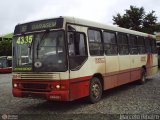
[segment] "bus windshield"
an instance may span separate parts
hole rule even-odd
[[[6,68],[7,66],[7,62],[6,58],[0,58],[0,68]]]
[[[0,68],[3,68],[12,67],[12,58],[10,57],[4,56],[6,57],[0,57]]]
[[[66,55],[64,41],[64,32],[62,31],[51,31],[49,32],[44,32],[26,35],[18,36],[13,38],[13,48],[14,52],[13,57],[14,57],[13,70],[16,71],[30,71],[45,72],[49,72],[66,71],[67,68],[66,63]]]

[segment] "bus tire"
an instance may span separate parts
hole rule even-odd
[[[90,82],[89,93],[89,97],[88,97],[90,102],[92,103],[96,103],[97,102],[101,99],[102,95],[102,85],[99,79],[100,78],[94,77],[93,77]]]
[[[142,85],[146,83],[146,70],[143,68],[142,67],[141,77],[139,81],[137,82],[141,85]]]

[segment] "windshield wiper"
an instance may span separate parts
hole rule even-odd
[[[37,52],[37,58],[38,60],[38,56],[39,46],[41,42],[42,42],[49,32],[49,30],[46,30],[43,34],[40,40],[39,40],[36,48]]]
[[[32,51],[33,40],[28,46],[29,49],[28,52],[29,50],[28,55],[29,59],[33,58],[32,57],[31,53]]]

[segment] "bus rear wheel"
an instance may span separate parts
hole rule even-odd
[[[102,85],[99,79],[100,78],[94,77],[91,79],[89,91],[89,100],[91,103],[95,103],[99,101],[101,99],[102,95]]]
[[[141,85],[142,85],[146,83],[146,70],[143,68],[142,67],[141,77],[139,81],[137,82]]]

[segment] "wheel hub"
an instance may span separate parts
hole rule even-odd
[[[93,83],[92,89],[92,93],[95,98],[98,98],[100,94],[100,89],[99,85],[95,83],[94,85]]]

